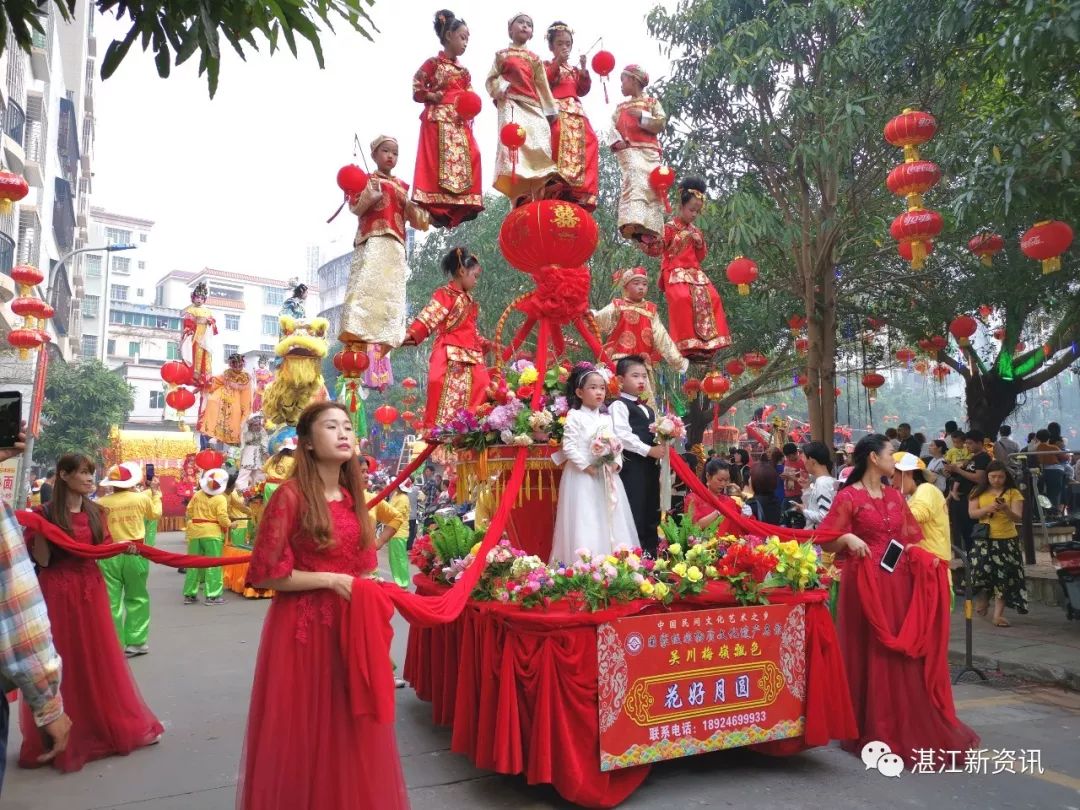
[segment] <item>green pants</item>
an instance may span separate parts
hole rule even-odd
[[[409,560],[407,548],[407,537],[395,537],[391,538],[388,544],[388,552],[390,565],[393,578],[396,584],[403,588],[407,589],[409,584]]]
[[[145,537],[144,541],[146,545],[152,546],[156,546],[156,536],[158,528],[158,520],[144,520],[145,533]]]
[[[223,591],[223,574],[221,566],[207,568],[188,568],[185,575],[183,593],[184,597],[197,597],[200,583],[204,587],[206,599],[212,599],[221,596]],[[222,557],[224,542],[222,536],[207,538],[189,539],[187,553],[193,555],[212,557]]]
[[[145,645],[148,639],[151,612],[147,584],[149,561],[139,555],[121,554],[115,557],[98,561],[107,588],[113,620],[121,647]]]

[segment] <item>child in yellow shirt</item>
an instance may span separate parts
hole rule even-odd
[[[225,494],[228,483],[228,473],[223,469],[218,468],[205,471],[200,479],[200,489],[189,502],[186,513],[188,520],[186,532],[188,547],[187,554],[214,557],[222,557],[225,534],[230,530],[232,523],[228,513],[228,500]],[[226,604],[223,595],[223,574],[220,565],[209,568],[188,568],[185,577],[183,592],[185,605],[197,603],[200,583],[204,588],[206,604],[212,606]]]

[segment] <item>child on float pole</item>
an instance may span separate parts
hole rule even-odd
[[[620,474],[633,516],[639,545],[644,551],[655,558],[658,548],[658,528],[660,520],[660,459],[665,450],[656,444],[656,438],[650,429],[655,421],[655,413],[643,400],[648,387],[648,368],[642,355],[629,355],[619,359],[616,366],[616,375],[620,385],[621,395],[607,407],[614,424],[614,434],[623,444],[623,464]]]
[[[187,554],[211,557],[222,557],[225,535],[233,525],[228,513],[228,500],[225,494],[228,483],[228,474],[224,469],[217,468],[205,471],[200,480],[200,490],[194,494],[187,508]],[[197,603],[199,586],[203,584],[205,595],[205,604],[211,606],[224,604],[222,570],[220,566],[208,568],[189,568],[185,576],[183,593],[185,605]]]
[[[108,592],[112,615],[120,643],[129,657],[149,653],[148,640],[151,613],[147,583],[149,563],[143,556],[132,554],[121,554],[115,557],[98,561]],[[114,542],[127,541],[145,543],[146,521],[157,521],[162,515],[162,502],[157,480],[151,481],[148,491],[137,492],[133,490],[143,480],[142,468],[136,463],[129,462],[111,467],[102,483],[112,491],[98,499],[98,505],[106,511],[109,532]]]

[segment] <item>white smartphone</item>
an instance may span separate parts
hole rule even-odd
[[[894,571],[896,566],[899,561],[903,551],[904,547],[899,541],[893,539],[888,546],[880,562],[881,567],[890,573]]]

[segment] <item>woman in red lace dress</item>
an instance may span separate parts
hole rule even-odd
[[[483,209],[480,154],[472,130],[471,122],[462,120],[455,105],[462,93],[472,90],[470,72],[457,61],[465,52],[469,39],[468,25],[448,10],[440,10],[435,17],[434,27],[443,50],[423,63],[413,78],[413,99],[424,105],[414,176],[413,202],[430,213],[433,226],[452,228],[477,216]]]
[[[238,784],[237,807],[242,810],[392,810],[409,807],[393,726],[353,713],[350,702],[343,633],[354,578],[374,575],[377,549],[395,532],[391,526],[377,536],[366,505],[350,414],[340,403],[323,401],[307,407],[298,420],[294,474],[274,492],[262,516],[247,579],[253,586],[276,591],[265,621],[256,664],[247,731]]]
[[[707,251],[702,231],[693,224],[705,205],[705,184],[700,178],[688,177],[680,183],[678,215],[665,225],[661,239],[636,243],[648,255],[661,257],[660,290],[664,293],[668,306],[670,336],[683,356],[692,359],[710,359],[718,350],[731,344],[731,338],[722,302],[715,287],[701,266]]]
[[[884,436],[872,434],[861,439],[855,449],[853,470],[818,529],[845,533],[822,547],[845,556],[837,615],[839,634],[853,705],[860,732],[859,740],[844,742],[844,748],[859,755],[866,742],[881,741],[913,766],[920,750],[966,750],[978,747],[979,737],[956,716],[949,676],[947,654],[949,623],[946,569],[934,555],[918,547],[922,533],[899,491],[881,482],[893,473],[894,463],[890,444]],[[904,548],[892,573],[881,566],[883,555],[893,539]]]
[[[95,561],[66,552],[36,534],[28,538],[51,623],[54,643],[63,661],[62,699],[73,724],[68,747],[51,762],[64,773],[80,770],[87,762],[117,754],[128,754],[135,749],[155,743],[163,733],[163,726],[144,703],[114,629],[105,583]],[[86,497],[94,490],[94,465],[86,456],[65,454],[58,459],[56,483],[51,501],[37,511],[80,543],[91,545],[111,542],[103,512]],[[20,718],[23,740],[18,762],[21,767],[35,767],[45,751],[28,706],[24,701]]]
[[[562,179],[569,188],[564,196],[591,212],[596,209],[598,193],[598,140],[579,100],[591,90],[591,76],[586,66],[586,56],[581,54],[579,67],[570,66],[568,59],[573,45],[573,32],[564,22],[554,22],[547,30],[547,41],[554,58],[544,63],[549,84],[558,109],[558,119],[551,125],[552,155]]]

